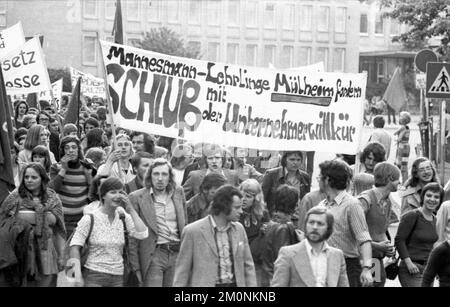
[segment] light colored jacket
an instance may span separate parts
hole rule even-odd
[[[297,244],[283,247],[280,249],[278,257],[275,263],[275,272],[271,284],[272,287],[315,287],[315,279],[306,248],[305,239],[303,241]],[[341,250],[329,246],[326,252],[327,256],[327,277],[326,281],[328,287],[348,287],[349,285],[344,256]]]
[[[158,229],[156,211],[152,197],[150,195],[149,189],[144,188],[129,194],[129,200],[148,229],[148,236],[146,239],[138,241],[134,240],[130,240],[131,245],[130,250],[130,261],[134,269],[140,269],[143,278],[147,276],[147,272],[150,266],[153,254],[155,250],[158,238]],[[174,191],[173,190],[172,199],[176,214],[179,234],[181,234],[186,224],[186,210],[184,193],[182,188],[177,185]]]
[[[180,250],[176,263],[174,282],[173,286],[180,287],[215,287],[219,263],[219,259],[213,229],[210,220],[210,215],[206,217],[186,226],[183,232]],[[234,267],[234,274],[237,287],[253,287],[257,285],[255,269],[245,230],[243,226],[237,222],[232,222],[231,233],[231,249],[233,253]]]

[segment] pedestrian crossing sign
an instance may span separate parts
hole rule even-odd
[[[426,81],[426,98],[450,98],[450,63],[434,62],[428,62],[426,74],[427,74]]]

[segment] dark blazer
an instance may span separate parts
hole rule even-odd
[[[149,235],[145,240],[131,240],[130,259],[132,265],[134,269],[140,270],[143,278],[147,275],[147,271],[151,263],[151,259],[156,247],[158,236],[158,230],[156,213],[153,200],[150,194],[150,189],[144,188],[129,194],[129,200],[147,227],[148,227]],[[174,203],[180,237],[186,223],[186,210],[184,193],[181,187],[177,186],[173,192],[172,197],[173,204]]]
[[[182,181],[181,185],[185,185],[184,184],[187,180],[190,173],[190,172],[201,169],[200,168],[200,166],[198,162],[195,162],[187,166],[184,172]]]
[[[200,193],[200,186],[207,172],[207,169],[201,169],[203,170],[192,171],[189,176],[183,187],[187,201],[196,194]],[[227,169],[223,169],[223,172],[227,180],[227,184],[230,184],[237,187],[239,184],[239,179],[238,175],[236,171]]]
[[[267,209],[271,212],[274,210],[275,202],[275,193],[277,189],[280,185],[285,184],[284,171],[283,167],[278,167],[273,169],[268,170],[265,174],[262,181],[262,188],[265,200],[267,205]],[[311,187],[311,178],[306,172],[299,170],[298,173],[300,184],[297,188],[299,189],[300,193],[299,201],[310,191]]]

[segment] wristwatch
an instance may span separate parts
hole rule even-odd
[[[369,269],[369,270],[373,268],[371,267],[373,266],[365,265],[361,267],[364,269]]]

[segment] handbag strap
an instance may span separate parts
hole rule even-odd
[[[125,215],[121,213],[120,218],[123,224],[124,232],[124,238],[125,242],[123,250],[123,258],[124,264],[127,264],[129,260],[128,252],[129,244],[129,239],[128,232],[125,220]]]
[[[88,244],[92,231],[94,223],[94,218],[93,214],[88,214],[90,217],[90,226],[87,237],[86,238],[86,243]]]

